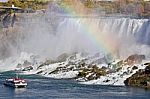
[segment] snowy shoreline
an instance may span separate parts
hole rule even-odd
[[[41,67],[41,60],[40,62],[38,58],[37,60],[33,54],[22,53],[19,59],[15,61],[14,60],[9,62],[14,62],[9,64],[15,65],[13,70],[16,70],[21,71],[21,74],[26,75],[36,74],[41,76],[46,77],[57,79],[74,79],[78,82],[82,84],[86,84],[88,85],[92,84],[101,85],[110,85],[119,86],[123,86],[125,85],[124,82],[126,79],[130,77],[134,74],[139,70],[141,69],[145,69],[146,65],[142,65],[145,63],[150,62],[148,61],[144,61],[140,64],[127,65],[123,65],[120,70],[113,73],[106,74],[105,76],[100,76],[98,79],[88,80],[88,77],[94,73],[92,69],[89,69],[91,73],[89,73],[84,77],[78,77],[78,74],[85,69],[88,69],[91,63],[96,60],[102,58],[97,55],[90,56],[84,57],[79,53],[80,54],[74,54],[74,55],[67,58],[66,61],[62,62],[55,63],[47,65],[42,65]],[[99,68],[99,69],[103,67],[108,68],[108,67],[108,65],[104,64],[97,64],[97,67],[95,68]],[[84,67],[80,67],[79,68],[80,64],[84,61],[86,65]],[[119,60],[118,61],[114,61],[112,67],[109,67],[109,68],[113,68],[113,65],[116,65]],[[137,69],[133,70],[134,67],[137,67]],[[18,67],[18,63],[20,67]],[[95,73],[93,76],[94,77]],[[17,68],[15,68],[16,66]],[[109,69],[105,69],[107,70]]]

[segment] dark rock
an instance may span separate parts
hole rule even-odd
[[[126,86],[133,86],[145,88],[149,88],[150,90],[150,78],[149,67],[147,67],[148,69],[147,74],[145,70],[140,70],[138,71],[130,77],[125,80],[124,82]]]
[[[108,80],[102,81],[105,82],[109,82],[111,80],[106,79]]]
[[[25,68],[21,71],[28,71],[33,70],[33,67],[31,66],[29,66]]]
[[[104,66],[100,69],[107,70],[107,67],[104,67]]]
[[[95,75],[94,77],[94,74],[92,74],[88,77],[87,78],[88,80],[92,80],[97,79]]]
[[[82,71],[83,72],[79,72],[78,77],[84,77],[88,74],[86,72]]]
[[[40,74],[44,71],[40,71],[38,72],[36,73],[39,74]]]
[[[48,74],[57,74],[59,70],[57,69],[53,71]]]
[[[150,74],[150,66],[147,66],[145,69],[145,73],[148,74]]]
[[[145,63],[144,65],[150,66],[150,63]]]
[[[121,61],[117,62],[116,66],[117,64],[117,68],[118,67],[122,66],[124,62],[123,61],[122,59]]]
[[[129,65],[131,65],[137,63],[141,63],[143,59],[144,60],[145,59],[145,55],[141,55],[135,54],[130,56],[124,61]]]
[[[90,68],[85,68],[81,70],[76,78],[84,78],[88,80],[94,80],[100,78],[100,76],[102,76],[106,75],[106,70],[101,68],[99,68],[95,65],[90,65]]]
[[[139,67],[135,66],[131,69],[134,70],[139,69],[137,68]]]
[[[120,67],[116,69],[117,72],[121,70],[123,68],[121,67]]]

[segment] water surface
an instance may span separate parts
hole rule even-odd
[[[7,78],[14,76],[16,74],[13,72],[6,72],[4,73],[0,73],[0,99],[59,99],[57,98],[66,99],[66,98],[73,99],[115,99],[149,99],[150,95],[150,90],[140,89],[142,88],[124,87],[107,86],[93,85],[82,85],[77,83],[77,82],[70,80],[59,80],[48,78],[38,76],[34,75],[19,75],[22,77],[26,79],[28,83],[28,84],[27,88],[15,89],[16,88],[7,87],[3,85],[3,81]]]

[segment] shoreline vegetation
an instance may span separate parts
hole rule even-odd
[[[93,14],[96,13],[108,16],[109,15],[122,15],[127,16],[142,17],[146,18],[150,16],[150,1],[144,0],[105,0],[100,1],[102,0],[60,0],[56,1],[52,0],[8,0],[8,2],[0,2],[0,6],[9,6],[16,5],[14,6],[19,7],[26,10],[33,10],[31,11],[41,10],[49,8],[51,4],[56,4],[61,7],[63,8],[67,6],[69,10],[70,9],[73,9],[75,13],[81,14],[85,14],[85,15],[89,14]],[[1,10],[0,12],[1,14]]]

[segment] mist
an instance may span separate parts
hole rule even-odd
[[[150,33],[149,30],[150,26],[149,23],[149,19],[138,19],[111,17],[84,17],[74,17],[70,15],[65,17],[66,12],[54,6],[52,6],[46,10],[46,12],[41,11],[31,14],[29,13],[23,14],[23,19],[18,22],[19,28],[16,24],[17,31],[15,31],[11,40],[7,37],[4,43],[0,46],[1,56],[5,55],[7,58],[14,55],[18,55],[22,52],[32,53],[43,57],[50,58],[56,58],[60,55],[64,53],[70,54],[75,52],[92,53],[98,53],[96,52],[107,54],[111,54],[107,51],[109,47],[111,51],[116,58],[120,58],[122,59],[127,57],[133,54],[143,54],[148,57],[150,54],[150,47],[149,49],[150,42],[149,37]],[[97,42],[95,38],[88,34],[90,28],[90,34],[94,33],[101,38],[104,38],[105,41],[99,40],[103,42]],[[103,47],[107,45],[107,48]]]

